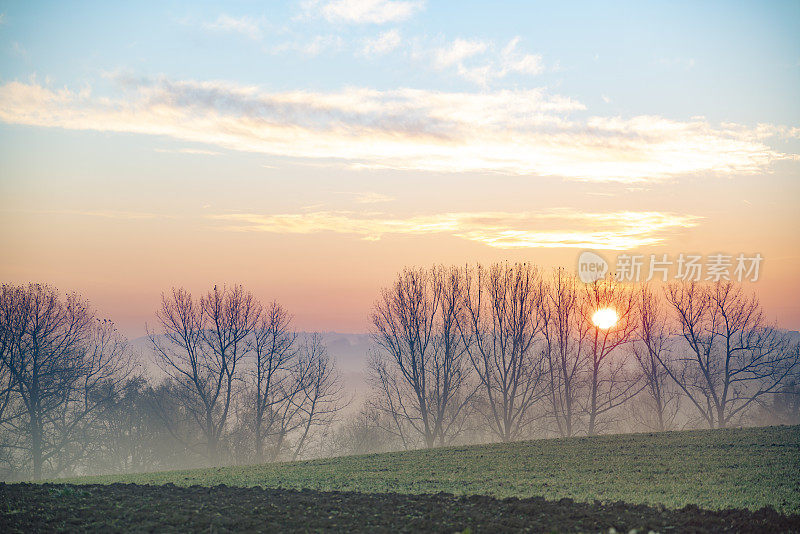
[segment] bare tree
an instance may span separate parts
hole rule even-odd
[[[639,422],[654,430],[663,431],[672,428],[680,406],[680,392],[676,390],[666,370],[660,362],[669,360],[673,350],[673,341],[670,334],[668,318],[657,293],[645,285],[638,294],[637,304],[638,330],[633,347],[634,355],[642,372],[647,399],[644,403],[644,415],[637,411]]]
[[[481,266],[466,270],[466,285],[464,293],[466,304],[465,318],[461,323],[466,345],[470,347],[469,354],[487,401],[482,414],[488,422],[493,433],[503,441],[518,439],[527,431],[535,418],[533,406],[544,394],[544,353],[537,345],[537,337],[541,334],[543,317],[540,311],[543,297],[543,285],[538,271],[527,264],[494,264],[488,272]]]
[[[685,343],[685,355],[660,361],[669,375],[686,395],[701,417],[710,428],[723,428],[729,425],[759,399],[775,390],[798,363],[797,353],[790,344],[787,336],[767,323],[757,298],[744,292],[740,286],[730,281],[721,281],[711,284],[701,284],[694,282],[672,284],[668,287],[667,298],[676,316],[679,334]]]
[[[237,285],[229,289],[216,287],[196,302],[186,290],[173,288],[170,296],[162,295],[162,306],[157,315],[162,331],[160,335],[151,332],[149,336],[162,370],[174,380],[179,389],[182,402],[201,430],[208,460],[213,464],[219,460],[219,447],[228,419],[235,380],[239,377],[237,366],[250,350],[248,338],[253,332],[262,311],[252,294]]]
[[[294,459],[300,456],[318,436],[320,430],[327,428],[336,413],[341,407],[341,390],[333,361],[328,355],[321,336],[316,334],[304,338],[292,330],[292,317],[279,303],[273,302],[261,314],[248,341],[251,354],[245,362],[245,379],[238,391],[239,398],[234,407],[236,425],[229,437],[238,461],[274,461],[280,458]]]
[[[334,367],[334,363],[328,354],[319,334],[313,334],[303,345],[301,352],[301,358],[300,365],[303,370],[300,390],[292,401],[299,406],[301,418],[300,434],[291,459],[296,460],[308,445],[312,430],[316,428],[327,428],[332,422],[334,417],[342,408],[342,388],[339,376]]]
[[[85,469],[91,462],[91,457],[102,444],[103,435],[98,431],[98,424],[104,410],[111,404],[136,366],[133,364],[127,340],[117,331],[115,325],[108,319],[94,319],[89,325],[86,342],[82,350],[82,367],[80,375],[70,393],[64,396],[65,401],[58,419],[53,423],[54,430],[65,444],[60,453],[54,456],[53,467],[54,474],[67,472],[79,466]]]
[[[588,396],[584,408],[588,416],[587,431],[588,435],[598,434],[601,426],[609,422],[599,419],[626,402],[641,390],[638,378],[628,364],[628,353],[619,349],[630,341],[636,329],[636,310],[635,291],[632,286],[618,283],[609,278],[598,280],[584,286],[582,311],[583,321],[592,328],[592,339],[589,352],[589,373]],[[612,311],[616,316],[616,321],[608,327],[593,324],[594,314],[601,310]]]
[[[274,300],[261,318],[254,333],[255,366],[253,370],[255,395],[254,428],[256,459],[262,461],[266,458],[264,448],[267,437],[274,432],[277,421],[276,414],[281,413],[279,407],[297,394],[301,385],[298,380],[291,380],[293,375],[292,371],[298,351],[297,342],[297,334],[291,330],[291,316]]]
[[[558,432],[563,438],[574,435],[580,424],[580,414],[579,397],[587,369],[587,358],[590,327],[581,315],[581,296],[576,278],[560,267],[554,271],[550,284],[546,287],[543,305],[540,309],[545,342],[545,351],[548,382],[547,386],[550,405],[550,414]]]
[[[380,350],[374,355],[371,365],[373,382],[380,401],[378,405],[394,421],[391,429],[408,448],[418,436],[426,447],[447,443],[461,432],[465,419],[466,408],[474,392],[468,384],[467,349],[458,329],[458,322],[462,313],[464,285],[462,273],[456,268],[433,268],[429,270],[419,269],[404,269],[390,288],[384,288],[373,312],[373,338]]]
[[[23,439],[17,447],[23,449],[31,460],[33,479],[40,479],[46,466],[52,476],[73,468],[84,455],[89,444],[86,433],[100,408],[111,398],[130,367],[126,343],[110,322],[97,320],[84,302],[72,292],[62,299],[57,290],[47,285],[32,284],[28,286],[4,286],[0,295],[0,329],[3,342],[0,362],[13,380],[12,395],[18,399],[18,410],[7,418],[7,425]]]
[[[431,269],[434,282],[434,290],[440,294],[440,316],[433,340],[432,369],[433,382],[429,397],[433,400],[435,419],[439,424],[434,424],[434,433],[439,435],[439,444],[451,442],[463,432],[477,388],[470,382],[470,369],[468,355],[469,343],[462,338],[458,324],[463,320],[464,294],[466,290],[463,272],[455,267],[440,267]]]

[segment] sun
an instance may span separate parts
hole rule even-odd
[[[618,321],[618,313],[612,308],[602,308],[594,312],[592,319],[593,324],[600,329],[606,330],[616,325]]]

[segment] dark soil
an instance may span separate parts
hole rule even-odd
[[[0,532],[53,532],[60,531],[143,532],[211,532],[234,531],[301,532],[331,531],[342,532],[461,532],[468,529],[474,532],[556,531],[607,532],[612,528],[619,532],[707,532],[800,532],[800,515],[784,516],[771,509],[710,511],[691,506],[678,510],[626,504],[577,503],[569,499],[549,501],[540,498],[500,500],[483,496],[458,497],[448,494],[425,495],[373,494],[230,487],[225,486],[205,487],[150,486],[127,484],[74,486],[70,485],[0,484]]]

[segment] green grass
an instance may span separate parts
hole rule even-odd
[[[84,477],[66,481],[74,483],[107,483],[231,485],[373,492],[483,494],[502,498],[540,496],[550,499],[571,498],[581,501],[622,501],[678,508],[691,503],[710,510],[731,507],[754,509],[770,506],[785,513],[800,513],[800,426],[599,436],[447,448],[251,466],[240,466],[126,475]]]

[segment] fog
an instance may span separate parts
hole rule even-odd
[[[618,433],[800,423],[800,333],[783,331],[766,321],[757,298],[734,282],[678,282],[656,286],[616,283],[610,278],[585,285],[564,270],[542,271],[531,265],[498,263],[490,266],[405,268],[375,299],[370,334],[296,332],[291,313],[276,302],[263,302],[239,285],[217,286],[199,296],[178,288],[167,291],[148,336],[127,341],[108,318],[99,317],[80,296],[45,285],[3,285],[0,299],[0,476],[7,481],[283,461],[453,445]]]

